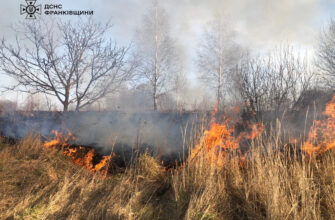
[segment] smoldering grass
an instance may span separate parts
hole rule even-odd
[[[203,154],[180,169],[172,169],[165,171],[158,159],[147,153],[139,155],[133,165],[128,167],[121,173],[116,173],[103,178],[73,164],[58,151],[44,148],[41,143],[39,136],[28,136],[15,145],[1,145],[0,158],[0,218],[25,219],[33,218],[50,219],[248,219],[335,219],[335,171],[334,152],[330,151],[313,159],[297,149],[300,143],[294,146],[282,143],[278,137],[277,128],[259,137],[250,143],[250,155],[243,166],[239,165],[238,154],[232,151],[228,154],[224,166],[219,167],[214,163],[209,163],[208,158]]]

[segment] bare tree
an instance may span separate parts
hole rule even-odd
[[[196,60],[200,75],[199,79],[200,78],[204,84],[210,88],[216,90],[216,98],[218,107],[222,104],[224,93],[230,89],[232,85],[232,74],[234,73],[233,69],[239,58],[240,48],[233,38],[234,37],[234,33],[224,21],[222,17],[218,17],[213,21],[209,23],[204,32],[203,38],[200,44]]]
[[[4,112],[12,113],[16,111],[17,111],[18,107],[16,102],[11,101],[7,100],[0,100],[0,114]]]
[[[189,83],[188,84],[188,79],[184,73],[182,72],[178,72],[177,75],[176,73],[172,79],[173,89],[173,94],[175,97],[176,109],[179,111],[181,111],[185,109],[185,95],[187,92],[188,87]]]
[[[273,110],[278,111],[287,108],[292,108],[299,100],[301,94],[310,88],[314,74],[308,69],[307,58],[294,53],[293,47],[285,46],[276,49],[271,53],[266,56],[253,58],[246,56],[240,63],[237,68],[236,80],[239,92],[242,98],[251,111],[256,112],[267,110]]]
[[[267,79],[267,73],[266,68],[263,66],[265,61],[258,58],[251,59],[247,53],[243,59],[242,59],[240,63],[236,68],[237,73],[235,80],[240,95],[245,103],[245,105],[248,109],[248,111],[257,112],[263,109],[266,104],[266,95],[269,89],[269,82]]]
[[[41,21],[33,23],[21,23],[20,27],[16,29],[18,36],[15,43],[11,43],[3,38],[0,47],[0,69],[6,74],[14,78],[18,82],[14,86],[6,89],[16,90],[33,94],[38,93],[42,93],[55,96],[63,106],[63,111],[68,111],[70,105],[74,103],[76,111],[101,99],[108,94],[116,91],[121,84],[130,78],[132,70],[124,68],[127,66],[126,56],[127,48],[117,46],[116,43],[106,38],[106,36],[111,27],[109,23],[104,24],[98,23],[94,23],[92,19],[75,23],[69,22],[51,22]]]
[[[321,69],[321,78],[324,84],[329,87],[333,89],[335,88],[335,34],[335,21],[332,19],[329,24],[327,28],[321,32],[319,41],[318,58],[316,65]]]
[[[31,112],[36,111],[40,111],[41,109],[41,101],[39,95],[40,94],[31,94],[26,98],[25,102],[25,106],[24,104],[23,109],[25,111]]]
[[[153,5],[144,17],[142,26],[137,32],[138,53],[141,61],[141,67],[139,71],[140,75],[144,77],[150,84],[152,88],[153,106],[155,111],[157,110],[159,97],[161,96],[169,90],[169,81],[175,73],[179,71],[179,67],[177,55],[174,43],[169,34],[169,26],[165,10],[159,6],[157,1],[154,1]]]
[[[45,95],[44,93],[45,97],[45,103],[46,109],[50,112],[54,110],[54,107],[52,102],[46,93]]]

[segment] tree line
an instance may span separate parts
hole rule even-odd
[[[178,107],[188,82],[175,39],[171,36],[168,16],[165,10],[156,2],[143,17],[141,26],[136,31],[136,40],[128,46],[122,46],[110,38],[110,33],[112,26],[110,22],[104,23],[94,22],[93,18],[77,21],[51,21],[23,22],[15,28],[17,36],[14,42],[3,38],[0,45],[0,66],[1,72],[15,79],[15,84],[5,88],[6,91],[18,91],[30,94],[42,94],[55,97],[62,106],[64,112],[68,111],[71,105],[75,112],[84,109],[111,94],[116,94],[124,85],[131,86],[147,85],[151,94],[151,109],[155,111],[159,110],[159,101],[167,94],[173,95]],[[220,108],[227,104],[229,99],[242,102],[249,112],[257,112],[271,110],[278,111],[296,106],[304,93],[318,86],[333,89],[335,77],[335,21],[331,20],[328,26],[320,35],[315,62],[311,63],[307,56],[297,53],[291,45],[281,45],[266,54],[251,54],[247,48],[243,48],[236,40],[236,34],[224,18],[219,17],[214,19],[204,27],[203,34],[197,46],[197,53],[194,62],[198,72],[198,78],[205,87],[215,95],[216,105]]]

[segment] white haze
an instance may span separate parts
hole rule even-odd
[[[174,0],[164,1],[158,1],[166,10],[169,16],[172,35],[176,40],[183,61],[184,71],[188,76],[191,87],[188,95],[191,101],[201,101],[207,92],[204,88],[197,89],[200,85],[197,79],[197,69],[194,63],[194,56],[204,25],[218,14],[223,14],[237,33],[237,40],[242,46],[247,47],[254,53],[264,52],[281,43],[288,43],[299,48],[299,50],[312,52],[315,47],[318,34],[321,29],[335,12],[335,4],[330,0],[271,0],[187,0]],[[72,1],[66,0],[51,1],[47,0],[37,0],[37,4],[63,4],[63,9],[84,10],[94,10],[94,18],[98,21],[105,22],[110,18],[114,25],[112,37],[120,44],[127,45],[134,40],[134,31],[140,26],[143,15],[151,4],[153,0],[76,0]],[[1,5],[2,11],[0,15],[0,36],[8,39],[13,39],[14,35],[9,26],[19,21],[25,21],[24,16],[19,16],[19,4],[26,4],[24,0],[18,1],[4,0]],[[19,96],[15,93],[4,93],[0,97],[15,100]],[[2,75],[0,86],[11,84],[11,80]],[[63,16],[64,19],[75,19],[76,16]]]
[[[296,47],[300,51],[306,51],[312,54],[316,45],[318,33],[335,12],[335,4],[330,0],[172,0],[159,0],[160,4],[166,9],[169,19],[172,36],[176,42],[184,68],[184,72],[188,78],[189,88],[183,93],[187,98],[188,104],[201,108],[199,104],[204,100],[208,101],[212,97],[197,78],[197,69],[194,61],[198,43],[201,39],[203,29],[215,16],[223,15],[236,33],[236,41],[253,53],[263,53],[279,44],[288,43]],[[118,142],[135,147],[137,142],[163,149],[163,153],[180,152],[182,140],[181,131],[189,122],[189,127],[195,116],[191,114],[182,117],[171,114],[145,112],[151,100],[135,90],[128,91],[126,88],[122,96],[115,97],[104,104],[111,109],[123,111],[115,115],[110,114],[85,112],[74,116],[69,113],[67,118],[48,117],[31,119],[15,118],[18,124],[4,123],[2,129],[8,136],[23,137],[29,129],[37,130],[42,134],[47,136],[52,129],[73,131],[81,144],[103,147],[103,150],[109,150],[114,137]],[[110,18],[114,25],[111,38],[115,39],[118,44],[127,45],[134,41],[135,32],[141,25],[142,18],[152,1],[150,0],[52,0],[37,0],[37,4],[62,4],[64,10],[94,10],[94,20],[106,23]],[[20,21],[25,21],[25,16],[19,16],[19,4],[25,4],[24,0],[17,1],[7,0],[2,0],[0,18],[0,36],[13,41],[15,36],[10,26]],[[15,93],[2,93],[0,99],[5,99],[17,101],[23,105],[27,99],[23,94]],[[0,87],[9,86],[13,81],[1,74]],[[76,19],[75,16],[65,16],[61,19]],[[8,105],[8,111],[12,111],[13,106]],[[66,122],[65,129],[61,122]],[[46,16],[40,15],[43,20]]]

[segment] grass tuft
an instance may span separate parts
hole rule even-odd
[[[297,150],[292,153],[292,146],[282,145],[273,138],[258,140],[251,144],[251,153],[243,165],[240,165],[237,154],[233,152],[227,155],[223,165],[219,167],[215,164],[209,162],[207,157],[201,154],[195,159],[180,169],[165,171],[158,160],[147,154],[140,155],[136,162],[122,173],[113,174],[104,179],[98,174],[94,174],[74,164],[57,150],[47,149],[42,146],[39,136],[31,134],[19,142],[13,145],[4,143],[0,144],[0,219],[200,219],[335,219],[335,153],[330,151],[312,159]]]

